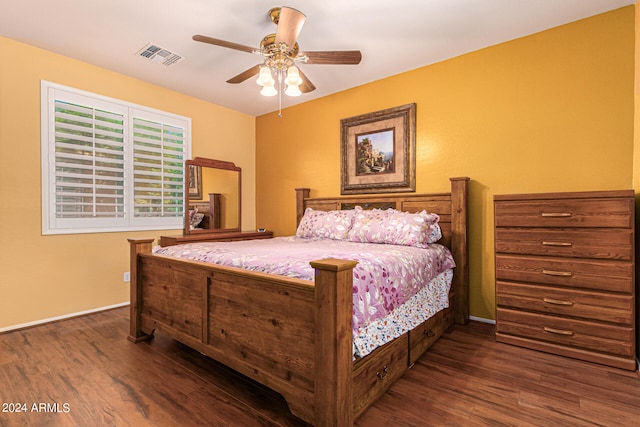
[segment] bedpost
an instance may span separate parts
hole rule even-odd
[[[468,228],[468,193],[469,177],[458,177],[454,178],[450,178],[451,184],[451,201],[452,205],[451,232],[451,247],[456,266],[454,273],[455,300],[455,322],[461,324],[466,324],[469,316],[469,287],[468,236],[467,232]]]
[[[352,426],[354,418],[352,393],[352,376],[353,338],[352,334],[353,292],[353,269],[358,262],[338,259],[325,259],[309,263],[315,270],[315,347],[314,400],[315,410],[313,425],[331,427]]]
[[[152,243],[155,239],[128,239],[130,246],[130,332],[127,340],[135,343],[152,338],[152,336],[142,332],[142,328],[140,316],[140,310],[141,308],[139,304],[142,300],[142,288],[139,283],[138,266],[138,254],[143,253],[151,253],[152,249]]]
[[[304,213],[304,199],[309,197],[310,193],[310,188],[296,188],[296,226],[299,225]]]

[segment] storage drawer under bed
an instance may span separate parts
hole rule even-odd
[[[359,361],[355,362],[353,374],[353,388],[352,393],[353,399],[354,417],[358,417],[366,408],[370,402],[377,400],[387,389],[392,384],[405,373],[408,367],[408,353],[409,349],[408,340],[408,335],[406,333],[374,351]]]
[[[447,308],[437,313],[422,324],[408,332],[409,338],[409,365],[413,365],[421,355],[434,344],[452,322],[451,315],[451,309]]]

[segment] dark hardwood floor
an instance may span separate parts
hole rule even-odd
[[[0,426],[302,426],[306,425],[291,415],[281,397],[190,349],[158,333],[153,341],[135,344],[126,340],[128,329],[128,306],[0,335]],[[372,407],[356,422],[358,426],[640,426],[640,377],[637,372],[629,372],[524,349],[495,342],[493,325],[472,322],[466,326],[454,326]]]

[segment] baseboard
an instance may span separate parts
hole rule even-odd
[[[16,325],[13,325],[8,327],[0,328],[0,333],[2,333],[26,328],[57,321],[79,316],[126,306],[130,304],[128,301],[123,303],[115,304],[116,305],[105,306],[93,309],[80,312],[72,313],[64,315],[35,321]]]
[[[496,321],[492,319],[487,319],[473,316],[469,316],[469,320],[471,320],[485,323],[494,324],[495,326],[496,322]]]

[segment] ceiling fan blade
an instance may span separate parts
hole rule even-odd
[[[257,49],[243,45],[214,38],[202,35],[195,35],[191,38],[196,41],[233,49],[250,53],[253,53]]]
[[[275,40],[276,44],[285,43],[289,48],[293,48],[296,42],[297,38],[301,31],[306,18],[304,14],[295,9],[287,7],[281,7],[277,26],[278,26]]]
[[[241,83],[254,76],[258,74],[262,65],[263,64],[258,64],[254,66],[231,78],[231,79],[227,80],[227,83],[238,84],[236,83]]]
[[[340,64],[355,65],[360,63],[362,58],[361,52],[357,50],[350,51],[319,51],[303,52],[298,55],[298,57],[307,57],[306,64]]]
[[[311,82],[307,76],[302,72],[299,67],[297,67],[299,72],[300,77],[302,78],[303,82],[299,87],[300,91],[303,93],[307,93],[312,91],[316,89],[315,85]]]

